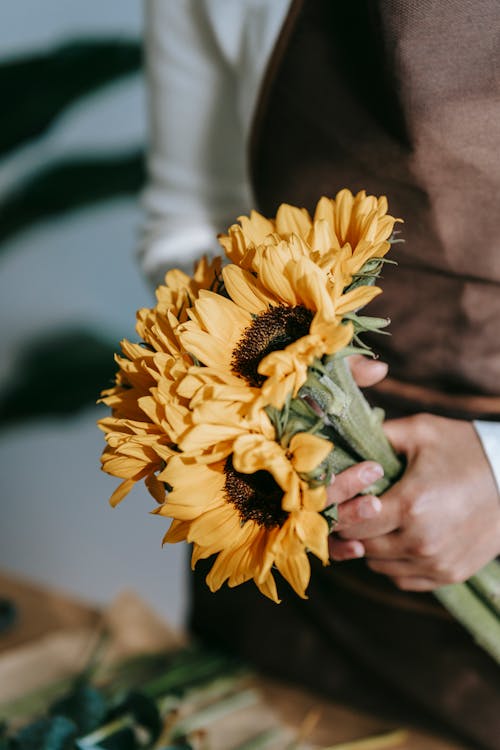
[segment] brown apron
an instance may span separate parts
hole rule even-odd
[[[341,187],[388,195],[391,214],[403,217],[405,243],[396,245],[392,253],[399,266],[384,268],[383,294],[371,303],[368,313],[392,318],[391,335],[370,341],[390,367],[391,376],[372,397],[392,415],[425,410],[460,418],[500,419],[500,5],[493,0],[465,3],[458,0],[354,0],[293,2],[268,68],[255,119],[251,145],[252,180],[258,208],[271,216],[282,201],[312,209],[321,195],[333,196]],[[500,670],[430,596],[402,593],[359,561],[324,568],[314,563],[307,602],[285,593],[279,607],[265,600],[251,584],[212,595],[202,581],[207,570],[201,566],[195,578],[191,624],[198,633],[231,646],[272,674],[291,679],[361,707],[438,729],[489,750],[500,749]]]

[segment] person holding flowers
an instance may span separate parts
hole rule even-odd
[[[500,173],[495,159],[498,135],[490,51],[495,45],[495,2],[481,0],[471,15],[460,2],[331,4],[325,0],[229,3],[222,0],[171,3],[149,0],[146,33],[153,124],[149,184],[143,197],[148,214],[141,254],[144,270],[156,284],[174,264],[185,269],[211,247],[218,232],[227,263],[203,260],[193,277],[170,270],[154,309],[140,314],[138,331],[146,346],[125,344],[117,385],[104,397],[115,417],[102,421],[110,448],[103,467],[125,480],[114,496],[116,503],[142,477],[159,503],[157,513],[173,518],[166,540],[193,542],[194,579],[191,624],[199,635],[232,647],[265,669],[363,707],[429,724],[491,750],[500,736],[498,666],[429,593],[470,578],[500,553],[500,381],[498,213],[494,202]],[[355,381],[388,416],[383,429],[400,461],[380,442],[370,453],[365,432],[341,421],[343,369],[336,355],[360,340],[382,359],[350,358]],[[327,539],[323,506],[337,505],[333,534]],[[404,218],[404,245],[385,198],[393,215]],[[376,335],[389,316],[391,336]],[[276,587],[275,570],[291,585]],[[380,495],[383,480],[392,485]]]

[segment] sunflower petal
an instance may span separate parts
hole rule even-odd
[[[116,507],[132,489],[136,482],[134,479],[125,479],[112,494],[110,498],[109,502],[112,507]]]
[[[318,513],[304,511],[300,511],[295,518],[295,528],[298,537],[306,549],[310,550],[317,557],[326,565],[329,561],[328,540],[329,533],[327,520]]]
[[[199,516],[191,522],[188,539],[204,546],[209,546],[213,544],[220,544],[220,550],[227,546],[227,539],[233,539],[241,525],[238,513],[232,505],[226,503],[211,509]]]
[[[303,237],[307,237],[312,225],[311,219],[306,209],[300,208],[287,204],[281,204],[276,215],[276,229],[278,233],[286,236],[293,233]]]
[[[276,304],[276,300],[274,296],[270,294],[262,287],[257,284],[254,276],[249,272],[234,265],[229,265],[224,268],[222,273],[227,292],[234,302],[250,313],[256,315],[266,311],[271,304]]]
[[[307,599],[306,592],[310,579],[310,564],[304,549],[298,549],[295,554],[283,554],[276,558],[276,565],[279,571],[301,598]]]
[[[360,286],[348,292],[340,297],[337,304],[336,309],[337,314],[341,315],[362,308],[376,296],[380,294],[382,290],[375,286]]]
[[[189,530],[189,522],[185,521],[173,520],[170,526],[163,539],[163,544],[168,543],[176,543],[187,540],[187,534]]]
[[[278,597],[277,589],[275,580],[271,573],[261,582],[256,582],[259,589],[266,597],[279,604],[281,601]]]
[[[307,473],[312,471],[318,467],[331,451],[332,445],[330,441],[313,434],[302,432],[293,436],[289,446],[289,450],[292,455],[292,464],[295,470],[299,473]]]
[[[260,245],[268,235],[273,233],[275,229],[274,223],[256,211],[252,210],[249,218],[245,216],[237,217],[240,223],[247,242],[256,245]]]

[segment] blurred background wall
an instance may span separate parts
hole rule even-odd
[[[97,0],[18,0],[0,4],[0,299],[1,321],[0,354],[0,568],[61,588],[89,601],[105,602],[120,590],[132,587],[174,624],[181,624],[185,612],[186,549],[160,546],[166,520],[147,514],[154,503],[141,486],[114,511],[106,501],[119,481],[100,473],[99,458],[104,442],[94,423],[107,410],[94,404],[100,390],[112,381],[115,369],[112,357],[122,336],[134,339],[135,309],[152,304],[153,297],[134,259],[142,218],[137,195],[143,183],[143,158],[147,127],[144,83],[141,74],[142,4],[137,0],[104,3]]]

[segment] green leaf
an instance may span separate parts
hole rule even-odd
[[[344,315],[343,320],[350,320],[353,324],[355,333],[367,331],[381,333],[387,335],[391,335],[387,332],[380,329],[387,327],[390,323],[390,319],[370,316],[361,316],[354,313],[348,313]]]
[[[59,114],[71,103],[84,95],[113,80],[138,70],[141,64],[141,45],[136,39],[105,39],[72,40],[51,50],[5,61],[0,64],[0,97],[5,106],[9,107],[8,115],[3,117],[0,132],[0,155],[31,139],[42,135],[51,125]]]
[[[333,504],[324,509],[320,514],[327,520],[328,524],[329,533],[332,533],[338,521],[338,507],[337,503],[333,503]]]
[[[300,397],[290,400],[286,424],[284,426],[281,436],[281,445],[286,448],[295,434],[303,432],[314,433],[318,431],[323,425],[323,419],[317,414],[309,403]]]
[[[342,349],[338,352],[332,355],[327,355],[325,358],[325,366],[328,370],[329,363],[338,361],[339,360],[355,354],[361,354],[364,356],[368,356],[375,360],[376,356],[364,343],[360,346],[350,345]]]
[[[40,719],[34,722],[21,729],[15,736],[12,743],[15,750],[73,750],[74,745],[74,741],[77,735],[77,727],[72,721],[62,716],[54,716],[56,717]]]
[[[161,675],[149,682],[144,688],[144,692],[154,699],[168,695],[182,696],[188,690],[218,678],[236,673],[241,670],[241,663],[230,655],[196,646],[184,649],[172,657],[165,666]]]
[[[107,706],[106,701],[102,693],[96,688],[91,685],[85,683],[79,682],[70,693],[54,703],[49,710],[50,715],[62,715],[72,720],[78,728],[80,734],[86,734],[97,728],[104,720],[107,710]]]
[[[397,265],[397,261],[383,257],[382,258],[374,257],[365,262],[361,269],[357,273],[353,274],[353,280],[351,284],[344,289],[344,293],[365,285],[370,286],[374,284],[380,275],[384,264]]]
[[[101,338],[92,331],[78,328],[54,332],[26,343],[20,355],[11,378],[0,394],[0,427],[35,418],[70,414],[96,401],[101,390],[112,383],[116,367],[113,357],[117,345]]]
[[[108,156],[82,155],[56,163],[44,168],[20,185],[0,202],[0,211],[2,218],[0,225],[0,243],[28,227],[35,222],[66,213],[79,208],[122,195],[136,194],[144,180],[144,153],[140,150]]]

